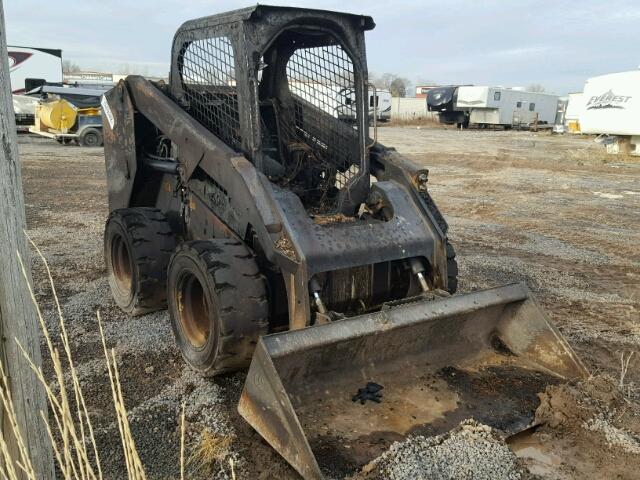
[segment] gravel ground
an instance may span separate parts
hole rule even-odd
[[[366,480],[380,479],[397,480],[519,480],[530,477],[529,473],[519,465],[517,457],[506,444],[498,432],[473,420],[464,420],[457,429],[435,437],[416,436],[392,445],[389,450],[375,460],[364,469]]]
[[[620,352],[640,351],[640,186],[640,163],[625,158],[604,156],[601,147],[584,138],[520,132],[462,131],[442,129],[380,128],[380,142],[396,148],[430,169],[430,191],[450,224],[450,236],[457,249],[461,275],[460,290],[465,291],[524,280],[591,371],[614,377],[620,373]],[[243,372],[203,381],[185,367],[173,341],[166,311],[132,319],[117,310],[109,294],[102,257],[102,232],[107,213],[103,150],[61,146],[46,139],[21,136],[20,143],[29,232],[50,263],[66,317],[75,357],[102,453],[105,478],[124,479],[123,462],[95,314],[100,309],[108,345],[116,351],[124,395],[138,448],[150,479],[178,478],[179,472],[179,415],[183,401],[187,406],[187,456],[191,456],[206,431],[233,439],[228,454],[236,460],[238,479],[294,479],[299,477],[238,415],[235,407],[245,378]],[[546,467],[543,478],[627,478],[626,472],[640,471],[630,456],[623,457],[628,470],[612,474],[608,455],[617,458],[625,452],[613,443],[610,449],[606,440],[607,430],[592,411],[562,438],[551,430],[544,433],[547,447],[562,454],[562,463]],[[58,331],[52,299],[42,264],[33,260],[35,289],[54,337]],[[204,466],[189,464],[188,478],[232,478],[227,461]],[[638,354],[627,375],[627,383],[640,385]],[[638,405],[627,399],[625,415],[636,415]],[[447,458],[446,452],[438,447],[439,458]],[[616,428],[624,431],[624,425],[608,422]],[[45,365],[45,374],[51,374],[50,365]],[[607,409],[598,412],[608,419]],[[588,441],[577,435],[589,434]]]
[[[626,431],[612,424],[612,420],[609,416],[601,415],[594,417],[584,424],[584,427],[591,431],[600,432],[604,434],[607,443],[610,448],[620,448],[625,451],[636,455],[640,455],[640,437],[632,433]]]

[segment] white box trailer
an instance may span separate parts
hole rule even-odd
[[[584,90],[584,109],[580,118],[581,132],[588,134],[598,134],[611,136],[606,143],[609,153],[628,153],[640,156],[640,70],[598,76],[587,80]]]
[[[523,90],[498,87],[476,86],[462,86],[458,88],[456,104],[456,110],[469,110],[469,123],[481,125],[500,125],[508,127],[514,125],[529,125],[535,123],[553,125],[557,111],[559,96],[545,93],[529,92]]]

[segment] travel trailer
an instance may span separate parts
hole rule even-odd
[[[57,49],[48,49],[12,46],[7,46],[11,88],[13,95],[13,103],[17,129],[21,131],[34,124],[35,109],[39,99],[25,96],[23,94],[46,83],[61,83],[63,79],[62,70],[62,51]]]
[[[389,90],[376,90],[377,116],[377,121],[389,121],[391,117],[391,102],[392,96]],[[374,94],[373,90],[369,90],[369,114],[371,119],[374,114],[374,110],[375,106],[374,101]]]
[[[554,124],[557,111],[559,97],[551,94],[523,91],[525,90],[498,87],[476,86],[462,86],[457,88],[457,96],[455,110],[460,111],[469,110],[469,123],[481,126],[497,125],[507,128],[514,126],[527,126],[535,124]]]
[[[372,119],[374,115],[374,110],[377,110],[377,120],[385,122],[390,120],[391,116],[391,101],[392,97],[390,91],[386,90],[376,89],[375,92],[377,103],[377,109],[375,108],[374,97],[374,90],[370,89],[368,93],[369,117]],[[348,90],[342,90],[338,92],[336,104],[336,109],[338,113],[338,117],[342,120],[355,120],[356,114],[354,107],[356,103],[354,92],[350,89]],[[311,103],[317,104],[317,101],[310,99]]]
[[[429,112],[437,112],[440,123],[452,125],[455,124],[466,128],[469,123],[469,108],[456,108],[457,93],[459,86],[443,86],[430,89],[427,93],[427,108]]]
[[[570,133],[581,133],[580,118],[584,109],[584,94],[580,91],[575,93],[570,93],[565,115],[565,121],[566,131]]]
[[[62,83],[63,79],[62,68],[62,51],[58,49],[50,49],[25,47],[7,46],[12,94],[22,94],[45,83]]]
[[[584,90],[584,109],[580,117],[580,130],[586,134],[597,134],[610,136],[604,142],[609,153],[626,153],[640,156],[640,70],[598,76],[587,80]]]

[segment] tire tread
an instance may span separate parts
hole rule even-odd
[[[131,315],[136,316],[159,310],[166,309],[166,278],[168,262],[175,248],[175,238],[165,214],[160,209],[145,207],[135,207],[116,210],[110,213],[107,223],[117,221],[123,226],[126,233],[130,238],[132,247],[130,254],[135,265],[134,267],[137,272],[137,284],[134,289],[136,297],[133,304],[128,308],[120,307]]]
[[[210,363],[197,369],[205,376],[212,376],[248,367],[259,337],[268,333],[268,308],[266,279],[260,272],[253,254],[246,245],[239,241],[224,239],[214,239],[207,241],[197,240],[184,243],[177,248],[174,255],[185,254],[198,261],[202,271],[207,273],[214,286],[214,295],[218,304],[217,309],[219,325],[219,333],[217,350]]]

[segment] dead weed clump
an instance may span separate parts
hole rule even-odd
[[[417,116],[415,117],[409,117],[393,118],[389,121],[385,123],[378,123],[378,127],[384,126],[397,127],[423,126],[437,128],[452,128],[440,122],[438,118],[434,116]],[[373,125],[371,121],[369,125]],[[456,128],[454,124],[453,128]]]
[[[230,455],[234,437],[217,434],[205,429],[201,435],[199,443],[195,448],[190,458],[188,459],[187,464],[193,466],[196,471],[213,472],[217,466],[221,466],[226,462]]]

